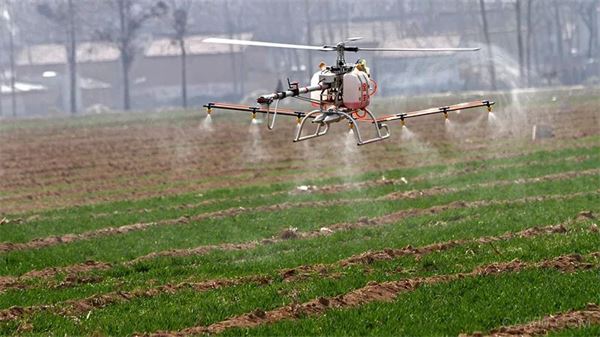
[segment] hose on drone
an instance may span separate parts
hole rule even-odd
[[[267,105],[267,127],[269,130],[273,130],[274,127],[277,114],[278,106],[280,99],[277,99],[275,105],[275,107],[272,120],[271,121],[270,114],[270,105]]]

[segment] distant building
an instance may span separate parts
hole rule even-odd
[[[238,99],[242,97],[243,93],[272,85],[276,79],[258,75],[249,82],[246,77],[264,71],[261,60],[265,58],[263,49],[257,48],[244,54],[245,47],[201,43],[206,36],[194,35],[186,38],[188,95],[190,104],[201,105],[209,99],[221,98]],[[181,71],[180,48],[171,38],[151,40],[134,61],[131,72],[131,86],[133,107],[139,109],[180,105],[181,87]],[[122,106],[122,73],[118,50],[113,44],[102,42],[85,42],[78,45],[77,53],[78,65],[78,108],[83,111],[91,107],[105,107],[119,110]],[[65,47],[60,44],[44,44],[31,46],[21,50],[17,57],[17,72],[19,80],[45,87],[51,99],[45,98],[43,104],[32,104],[24,110],[27,115],[43,115],[57,111],[68,111],[68,102],[69,94],[67,57]],[[252,33],[237,34],[235,38],[252,39]]]

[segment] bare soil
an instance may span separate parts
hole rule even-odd
[[[96,270],[106,270],[112,268],[112,265],[108,263],[92,261],[87,261],[80,264],[76,264],[64,267],[52,267],[39,270],[34,270],[26,273],[18,277],[8,276],[0,276],[0,293],[9,289],[24,289],[28,288],[27,281],[35,278],[49,280],[61,274],[65,274],[64,280],[56,286],[59,287],[67,287],[85,283],[94,283],[100,281],[98,277],[81,275]]]
[[[252,141],[247,125],[215,117],[215,127],[225,127],[229,132],[208,132],[199,128],[203,114],[199,112],[197,117],[190,117],[184,123],[166,120],[120,123],[101,123],[92,127],[39,127],[6,129],[0,135],[0,201],[0,213],[11,213],[127,199],[134,199],[187,192],[196,192],[212,188],[237,186],[246,184],[296,180],[300,170],[303,178],[334,176],[344,156],[339,145],[322,146],[318,153],[305,153],[291,142],[294,123],[282,124],[277,133],[260,129],[260,145],[266,152],[258,155],[257,163],[248,160],[248,144]],[[527,121],[512,125],[509,134],[501,134],[476,113],[456,115],[457,123],[465,122],[465,138],[448,133],[438,118],[425,118],[410,127],[429,145],[429,149],[410,149],[410,155],[397,155],[407,152],[407,145],[400,141],[399,129],[394,134],[397,140],[371,145],[359,155],[361,170],[379,170],[440,162],[440,158],[431,158],[431,148],[443,153],[445,144],[452,144],[456,151],[453,156],[441,159],[447,163],[466,160],[514,155],[515,150],[498,141],[497,137],[504,136],[527,135],[532,125],[539,120],[554,124],[557,142],[551,142],[547,148],[560,148],[565,140],[598,134],[598,119],[596,106],[579,104],[578,109],[533,109],[526,117]],[[343,131],[341,127],[328,137],[340,136]],[[311,167],[306,167],[306,157],[311,157]],[[570,117],[567,121],[563,117],[566,112]]]

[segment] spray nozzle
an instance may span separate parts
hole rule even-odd
[[[301,124],[302,119],[299,115],[297,118],[297,124]]]
[[[354,126],[352,122],[349,122],[348,125],[349,130],[352,130]]]
[[[447,121],[449,118],[448,112],[444,112],[444,116]]]
[[[486,100],[481,102],[486,105],[484,106],[487,106],[488,112],[491,113],[493,111],[492,106],[495,103],[493,102],[488,101],[490,100]]]
[[[256,111],[252,112],[252,119],[255,120],[256,118],[256,112],[254,112]]]
[[[212,112],[212,108],[207,108],[207,113],[209,116]]]

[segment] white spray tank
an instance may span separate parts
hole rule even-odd
[[[370,81],[367,74],[361,71],[356,70],[343,75],[343,102],[346,107],[354,110],[366,108],[370,102],[370,96],[369,92],[370,86]]]

